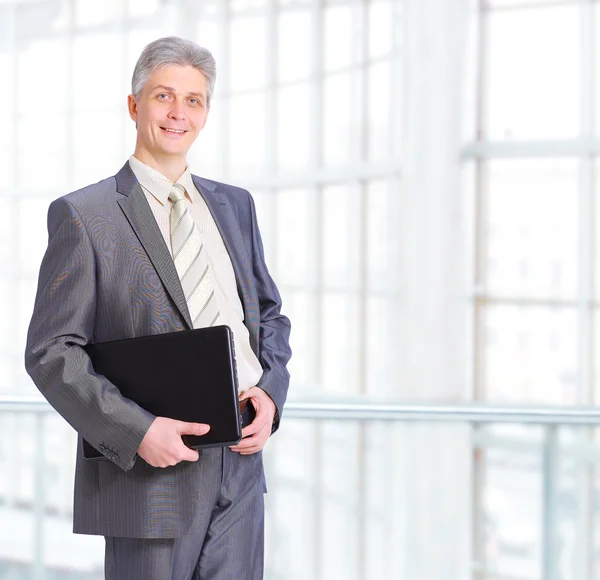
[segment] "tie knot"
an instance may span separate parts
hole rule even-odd
[[[185,198],[185,188],[181,184],[175,183],[171,188],[169,198],[173,203],[175,203]]]

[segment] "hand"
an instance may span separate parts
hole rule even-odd
[[[197,451],[189,448],[183,443],[181,436],[185,434],[192,435],[203,435],[210,430],[210,426],[205,424],[184,422],[163,417],[157,417],[153,422],[144,437],[138,450],[138,455],[153,467],[166,467],[175,465],[183,461],[197,461],[199,456]]]
[[[255,407],[256,415],[251,424],[242,429],[242,440],[238,443],[230,448],[233,452],[238,452],[242,455],[248,455],[256,453],[263,449],[271,433],[273,421],[276,411],[275,403],[265,391],[258,387],[252,387],[240,395],[240,401],[247,399]]]

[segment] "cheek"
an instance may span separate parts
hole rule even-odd
[[[151,109],[147,109],[144,113],[144,120],[149,124],[154,124],[158,121],[159,115],[157,111]]]
[[[196,133],[201,130],[202,130],[206,121],[206,115],[202,115],[198,117],[193,121],[193,125]]]

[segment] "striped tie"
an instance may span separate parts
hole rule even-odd
[[[194,328],[213,326],[219,318],[219,313],[214,288],[212,272],[210,267],[206,249],[202,241],[201,236],[186,206],[184,186],[175,183],[171,189],[169,198],[173,203],[170,215],[171,242],[175,266],[180,279]]]

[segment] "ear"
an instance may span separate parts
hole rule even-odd
[[[129,114],[131,119],[137,123],[138,117],[137,103],[134,95],[130,94],[127,98],[127,102]]]

